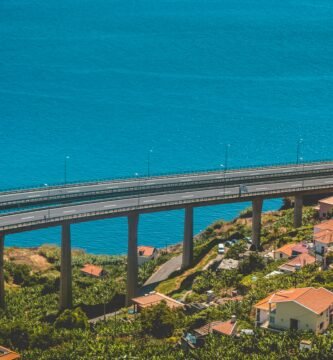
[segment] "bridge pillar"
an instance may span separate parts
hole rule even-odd
[[[294,199],[294,227],[297,228],[302,226],[302,218],[303,200],[303,196],[301,195],[296,195]]]
[[[263,203],[263,199],[259,198],[252,200],[252,242],[256,249],[258,249],[260,245],[261,222],[262,207]]]
[[[188,268],[192,265],[193,261],[193,206],[189,206],[185,208],[184,230],[183,248],[182,261],[182,269],[184,269]]]
[[[127,287],[126,302],[126,306],[130,306],[132,298],[137,297],[138,289],[138,262],[137,245],[138,229],[139,213],[133,213],[128,216],[128,244],[127,267]]]
[[[60,299],[59,306],[60,310],[68,309],[72,307],[72,271],[71,248],[70,224],[65,222],[62,226],[61,252],[60,287]]]
[[[0,308],[4,309],[5,307],[5,296],[4,277],[4,235],[2,234],[0,234]]]

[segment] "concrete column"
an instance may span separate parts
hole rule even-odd
[[[65,222],[62,226],[61,252],[61,258],[60,291],[60,299],[59,306],[60,310],[68,309],[72,307],[72,272],[71,251],[71,247],[70,224]]]
[[[128,216],[128,245],[127,268],[127,287],[126,302],[126,306],[130,306],[132,298],[136,297],[138,293],[138,262],[137,245],[138,229],[139,213],[133,213]]]
[[[263,201],[261,198],[257,198],[252,201],[252,242],[255,246],[257,250],[258,249],[260,245],[261,222],[261,218]]]
[[[4,255],[4,235],[2,234],[0,234],[0,308],[4,309],[5,307],[5,297],[4,278],[4,259],[3,261]]]
[[[185,208],[184,230],[183,248],[182,265],[182,269],[185,269],[189,267],[193,264],[193,207],[189,206]]]
[[[294,227],[297,228],[302,226],[302,218],[303,200],[303,196],[301,195],[296,195],[294,201]]]

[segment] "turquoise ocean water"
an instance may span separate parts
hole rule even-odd
[[[333,124],[333,4],[331,0],[224,0],[220,1],[187,0],[0,0],[0,188],[59,182],[63,180],[64,157],[68,155],[68,179],[72,180],[104,178],[146,173],[148,151],[152,148],[151,173],[216,168],[224,161],[224,145],[230,143],[229,166],[238,166],[295,161],[298,137],[304,138],[301,154],[305,160],[333,158],[332,140]],[[126,219],[114,219],[73,226],[73,245],[95,253],[122,253],[126,251]],[[177,242],[182,238],[182,210],[141,216],[139,243],[160,246]],[[195,230],[199,231],[218,218],[231,219],[245,204],[234,205],[197,209],[195,213]],[[8,236],[6,245],[34,246],[43,243],[58,243],[60,232],[57,228]],[[266,209],[278,208],[279,200],[265,203]]]

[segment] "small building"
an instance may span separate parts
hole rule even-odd
[[[308,253],[308,247],[306,244],[302,243],[291,243],[285,245],[278,249],[273,251],[273,255],[275,260],[292,258],[297,256],[303,253]]]
[[[314,243],[315,251],[317,254],[324,255],[331,247],[333,250],[333,231],[327,230],[324,230],[314,233]]]
[[[311,350],[312,346],[312,342],[309,340],[301,340],[300,343],[300,347],[299,345],[300,350]]]
[[[239,263],[239,261],[238,260],[230,259],[223,259],[219,265],[217,269],[218,270],[229,270],[238,269]]]
[[[156,305],[164,301],[169,308],[174,309],[179,308],[184,309],[185,305],[182,303],[172,298],[160,293],[156,292],[151,292],[151,293],[138,297],[132,299],[133,305],[134,303],[134,308],[135,312],[140,312],[142,309]]]
[[[139,266],[148,261],[156,258],[158,254],[158,250],[154,247],[148,246],[138,246],[138,264]]]
[[[101,277],[106,274],[102,267],[91,264],[85,264],[83,268],[80,269],[81,273],[85,275],[97,278]]]
[[[20,359],[20,355],[17,353],[13,351],[2,346],[0,346],[0,360],[13,360]]]
[[[314,226],[314,234],[315,234],[324,230],[333,231],[333,219],[331,220],[324,221]]]
[[[333,214],[333,196],[327,198],[319,200],[318,204],[319,210],[319,215],[320,219],[324,219]]]
[[[325,288],[318,288],[308,287],[306,288],[297,288],[286,290],[282,290],[272,294],[257,303],[254,307],[256,310],[256,325],[266,328],[279,331],[288,330],[307,330],[312,331],[317,334],[325,331],[332,322],[333,304],[333,293]]]
[[[310,254],[304,253],[297,256],[279,267],[279,270],[286,273],[291,273],[305,266],[306,265],[313,264],[316,262],[316,258]]]

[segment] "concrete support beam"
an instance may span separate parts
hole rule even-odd
[[[64,223],[62,226],[61,252],[60,287],[60,299],[59,306],[60,310],[68,309],[72,307],[72,271],[71,248],[70,224]]]
[[[259,248],[260,244],[261,224],[261,217],[262,211],[263,199],[261,198],[257,198],[252,201],[252,242],[256,248],[257,249]]]
[[[185,269],[190,267],[193,263],[193,206],[189,206],[185,208],[184,230],[183,248],[182,263],[182,269]]]
[[[301,195],[296,195],[294,201],[294,227],[297,228],[302,226],[302,219],[303,201],[303,196]]]
[[[4,235],[2,234],[0,234],[0,308],[4,309],[5,307],[5,297],[4,278]]]
[[[131,303],[132,298],[136,297],[138,293],[138,262],[137,245],[138,229],[139,213],[133,213],[128,216],[128,244],[127,267],[127,287],[126,302],[126,306],[130,306],[132,302]]]

